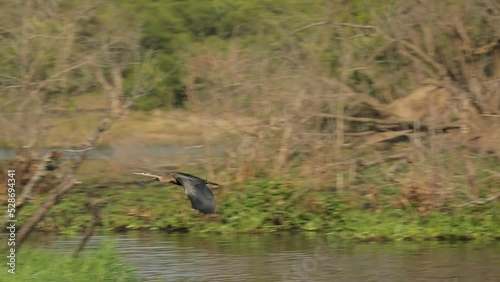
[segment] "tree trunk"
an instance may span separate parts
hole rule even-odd
[[[125,108],[123,102],[123,80],[121,72],[122,70],[120,66],[114,65],[111,69],[111,82],[107,79],[101,67],[99,66],[96,67],[96,78],[100,85],[101,85],[108,96],[110,113],[113,117],[118,116],[122,114]]]

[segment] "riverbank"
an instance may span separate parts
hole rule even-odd
[[[40,230],[53,231],[65,234],[79,234],[88,226],[92,217],[85,208],[85,203],[94,198],[104,199],[106,203],[100,211],[102,229],[113,232],[155,229],[167,232],[257,233],[267,232],[300,231],[327,233],[330,237],[343,240],[368,241],[410,241],[433,240],[447,241],[462,240],[499,240],[498,227],[500,220],[500,203],[493,201],[479,205],[467,205],[462,207],[451,205],[445,205],[437,209],[423,210],[412,204],[402,205],[402,187],[393,186],[384,188],[378,196],[377,204],[363,193],[355,190],[340,194],[330,191],[295,186],[291,183],[274,179],[256,179],[214,190],[218,204],[217,213],[212,217],[203,216],[192,210],[181,188],[177,186],[167,186],[160,183],[152,183],[142,187],[138,181],[144,179],[132,177],[112,178],[81,178],[83,183],[74,188],[59,204],[55,206],[38,226]],[[39,199],[23,209],[18,218],[20,225],[27,220],[26,215],[33,213],[43,200]]]
[[[90,199],[103,199],[106,203],[100,210],[102,229],[112,232],[154,229],[173,232],[254,233],[290,231],[322,232],[336,239],[360,241],[481,240],[499,240],[500,204],[498,199],[478,204],[472,203],[500,194],[498,172],[498,158],[487,158],[470,152],[466,155],[458,151],[441,152],[438,159],[428,152],[428,157],[415,158],[418,162],[385,161],[368,163],[364,167],[342,166],[332,160],[294,158],[280,174],[283,178],[277,178],[270,173],[275,170],[274,157],[254,157],[258,153],[273,152],[277,147],[245,147],[246,141],[230,143],[238,149],[221,152],[222,157],[200,151],[189,155],[184,148],[200,144],[200,117],[187,111],[178,110],[167,112],[131,112],[126,119],[118,121],[104,138],[100,148],[112,144],[113,156],[103,155],[84,162],[78,173],[79,184],[66,194],[37,227],[41,230],[58,232],[64,234],[79,234],[90,224],[92,217],[85,205]],[[224,183],[224,188],[215,189],[218,207],[216,216],[206,218],[193,211],[181,188],[154,183],[144,186],[139,185],[144,179],[131,174],[139,169],[160,172],[174,168],[205,177],[208,162],[217,174],[216,182]],[[66,111],[49,122],[46,126],[54,125],[45,145],[66,147],[77,144],[94,130],[103,108],[93,108],[89,95],[76,98],[74,111]],[[20,225],[43,203],[45,195],[38,195],[17,215]],[[147,146],[155,144],[183,145],[183,149],[169,152],[160,158],[158,152],[149,150]],[[353,180],[343,186],[342,191],[336,191],[335,177],[345,171],[344,180]],[[214,118],[212,123],[221,123],[216,128],[223,129],[230,118]],[[204,138],[216,137],[219,133],[210,131]],[[388,153],[381,148],[375,160]],[[6,204],[6,195],[0,195],[0,201]]]

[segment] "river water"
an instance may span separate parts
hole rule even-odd
[[[118,249],[128,263],[137,269],[138,275],[145,281],[331,281],[416,281],[454,282],[477,281],[483,282],[500,281],[500,243],[438,243],[434,242],[418,243],[350,243],[328,242],[324,236],[316,233],[245,234],[241,235],[187,234],[171,234],[155,231],[108,236],[95,236],[89,241],[86,250],[97,249],[102,239],[114,239]],[[35,233],[30,242],[58,252],[72,252],[78,243],[80,236],[39,236]]]

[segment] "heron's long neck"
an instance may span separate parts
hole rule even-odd
[[[169,181],[169,183],[180,186],[182,186],[182,183],[178,180],[177,179]]]

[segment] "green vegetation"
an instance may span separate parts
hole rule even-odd
[[[313,231],[324,232],[337,239],[374,241],[397,240],[489,240],[500,239],[498,232],[498,223],[500,219],[500,205],[494,201],[483,205],[455,208],[451,202],[433,210],[421,210],[417,203],[409,204],[405,206],[400,203],[405,197],[402,187],[393,186],[382,189],[378,195],[379,201],[375,204],[368,198],[362,185],[339,195],[333,191],[304,186],[300,187],[282,180],[265,178],[247,181],[243,184],[214,190],[218,203],[217,215],[211,218],[199,215],[191,209],[181,187],[156,183],[152,183],[144,187],[132,182],[134,177],[127,176],[120,179],[112,179],[103,180],[103,174],[82,180],[85,184],[77,187],[62,200],[37,227],[42,229],[56,231],[69,234],[76,234],[84,230],[91,220],[91,216],[86,210],[83,204],[91,198],[106,198],[107,204],[101,209],[102,229],[114,231],[158,229],[170,232],[214,232],[219,233],[246,232]],[[36,204],[25,207],[19,218],[21,224],[27,218],[22,215],[31,214],[36,208]]]
[[[273,44],[272,50],[278,50],[289,47],[290,39],[299,41],[305,40],[298,36],[294,39],[289,36],[292,27],[298,28],[308,24],[311,16],[324,16],[322,12],[323,6],[322,1],[310,1],[264,0],[252,1],[228,0],[198,1],[194,0],[174,1],[143,1],[117,0],[116,2],[126,11],[138,11],[136,19],[141,23],[143,31],[140,45],[146,50],[155,50],[161,71],[158,75],[165,75],[166,79],[160,82],[147,97],[138,101],[133,107],[140,110],[150,110],[154,108],[166,108],[183,106],[186,102],[186,84],[187,62],[192,53],[202,50],[208,51],[212,48],[226,50],[233,42],[240,42],[245,45],[252,44],[255,50],[269,50],[269,45]],[[363,12],[368,16],[370,9]],[[135,78],[129,77],[129,81]]]
[[[129,282],[140,281],[136,276],[133,269],[127,266],[116,251],[113,244],[109,242],[103,242],[98,251],[86,252],[81,253],[79,257],[75,258],[68,254],[62,254],[44,250],[32,249],[28,251],[28,247],[23,248],[17,256],[16,275],[8,274],[4,263],[2,267],[2,281],[6,282],[29,281],[73,282],[104,281]]]
[[[273,0],[256,0],[252,1],[232,0],[216,0],[204,1],[188,0],[148,1],[115,0],[105,4],[94,3],[95,10],[84,6],[77,1],[67,1],[63,3],[37,4],[36,8],[44,12],[45,17],[27,15],[26,19],[5,17],[6,23],[0,24],[18,32],[18,28],[23,25],[23,21],[30,23],[34,26],[33,32],[46,33],[55,32],[49,29],[60,24],[58,16],[78,18],[74,23],[83,42],[75,42],[77,55],[81,52],[88,52],[96,42],[109,35],[122,35],[120,48],[137,40],[141,54],[154,53],[156,69],[154,75],[162,78],[149,89],[149,93],[133,105],[133,109],[148,111],[156,108],[167,109],[186,106],[188,98],[187,74],[194,75],[188,68],[193,55],[205,51],[207,60],[213,59],[209,52],[229,50],[232,44],[244,46],[253,52],[267,52],[285,55],[296,51],[300,52],[307,50],[317,52],[323,66],[331,73],[340,73],[342,65],[341,58],[340,40],[343,36],[347,37],[357,35],[355,29],[347,32],[332,22],[325,26],[329,30],[323,30],[318,33],[315,28],[300,30],[310,25],[333,17],[336,21],[354,22],[360,24],[371,24],[378,16],[397,8],[393,0],[382,3],[360,0],[343,3],[327,3],[323,1]],[[63,85],[58,84],[43,93],[47,100],[86,94],[94,89],[88,78],[80,78],[88,75],[88,71],[76,68],[69,81]],[[49,77],[60,53],[59,49],[49,48],[45,57],[34,66],[42,79]],[[2,72],[17,77],[18,73],[17,58],[13,56],[14,50],[8,48],[0,48],[0,52],[3,56]],[[124,82],[124,96],[130,95],[137,83],[137,75],[130,67],[123,70]],[[366,52],[383,47],[383,39],[361,38],[364,48],[356,51],[356,56],[363,56],[358,52]],[[364,76],[356,71],[350,79],[351,84],[373,84],[373,78]],[[36,53],[39,42],[33,42],[31,52]],[[380,92],[374,85],[370,85],[368,92]],[[47,45],[57,44],[63,46],[67,41],[59,41]],[[387,58],[382,55],[376,58],[384,63]],[[19,36],[5,32],[5,38]],[[15,1],[5,1],[5,5],[15,5]],[[79,14],[88,9],[85,18]],[[141,34],[132,34],[137,27]],[[0,82],[8,85],[12,81],[5,80]],[[314,42],[318,37],[322,37],[321,42]],[[74,62],[68,59],[68,63]]]

